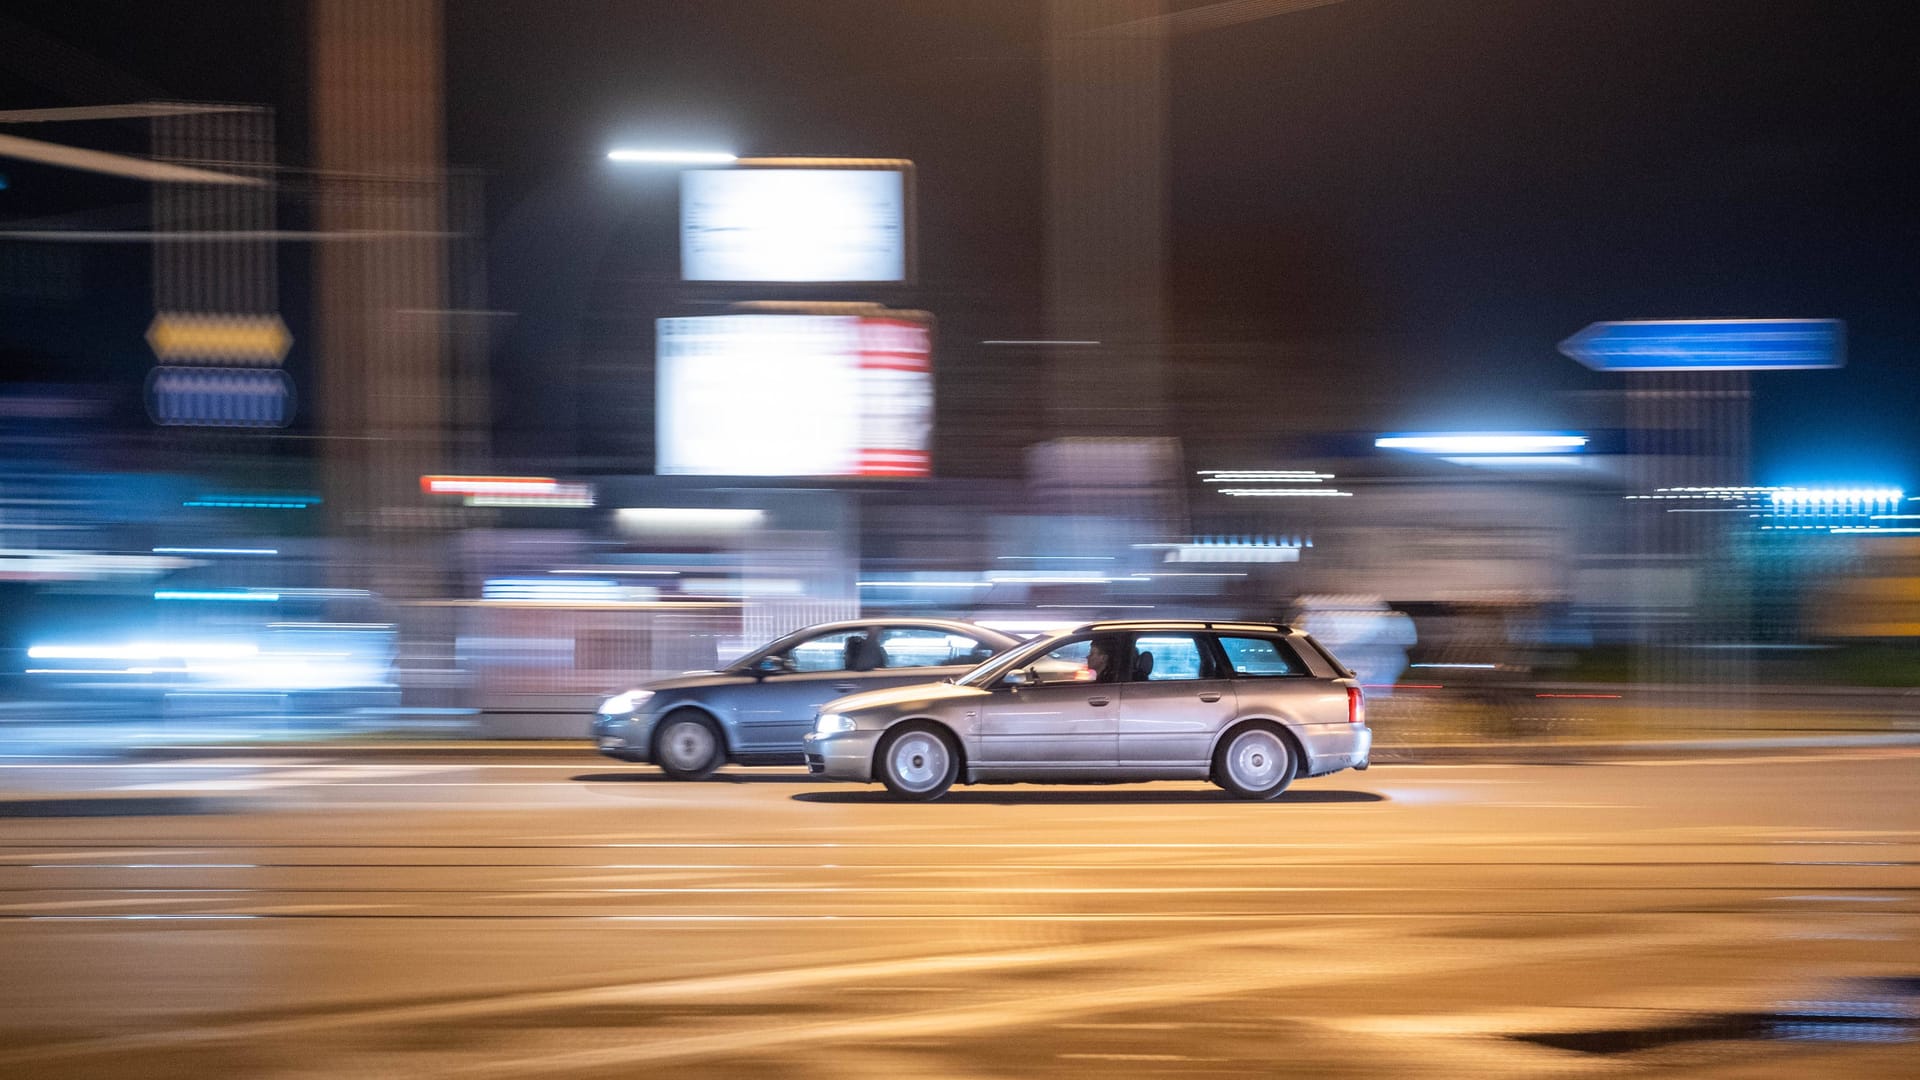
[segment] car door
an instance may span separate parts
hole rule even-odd
[[[1124,640],[1120,635],[1091,635],[1066,642],[1029,664],[1024,670],[1038,672],[1048,680],[1039,684],[997,687],[982,708],[976,764],[986,768],[1039,772],[1051,768],[1080,769],[1114,765],[1116,761],[1117,706],[1120,696],[1118,660]],[[1113,661],[1103,673],[1089,666],[1090,654],[1100,644]]]
[[[1210,634],[1190,632],[1139,633],[1133,637],[1131,678],[1121,688],[1118,722],[1118,758],[1120,766],[1141,768],[1205,766],[1216,734],[1235,718],[1236,692]]]
[[[873,627],[856,627],[835,630],[804,639],[774,655],[785,660],[787,670],[765,675],[755,684],[733,689],[740,750],[749,753],[800,752],[802,737],[811,730],[817,709],[831,699],[875,685],[862,681],[860,656],[874,654],[870,643]]]

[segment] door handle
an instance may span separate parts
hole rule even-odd
[[[1102,707],[1110,704],[1110,699],[1106,697],[1093,697],[1088,699],[1088,704],[1097,707]]]
[[[1200,700],[1204,702],[1216,702],[1220,700],[1221,694],[1217,692],[1204,692],[1199,694]]]
[[[833,689],[845,693],[855,692],[858,688],[858,684],[851,682],[840,682],[833,684]]]

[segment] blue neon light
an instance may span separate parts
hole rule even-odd
[[[1702,319],[1595,322],[1559,344],[1559,352],[1597,371],[1619,371],[1790,370],[1842,368],[1845,361],[1845,323],[1831,319]]]

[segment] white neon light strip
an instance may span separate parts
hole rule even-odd
[[[1375,447],[1438,454],[1500,454],[1573,453],[1589,443],[1588,436],[1573,434],[1498,433],[1429,433],[1382,436],[1375,440]]]
[[[616,149],[608,152],[607,160],[623,163],[656,164],[732,164],[739,160],[736,154],[722,151]]]
[[[1349,497],[1353,494],[1342,490],[1305,488],[1222,488],[1217,490],[1224,495],[1236,497]]]

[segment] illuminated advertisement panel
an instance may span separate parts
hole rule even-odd
[[[901,282],[908,277],[908,184],[903,170],[866,168],[791,168],[692,169],[681,173],[681,232],[682,278],[688,281],[858,283]]]
[[[659,320],[657,362],[657,472],[663,475],[777,476],[916,478],[929,476],[933,400],[929,325],[922,315],[894,311],[883,315],[739,314]]]

